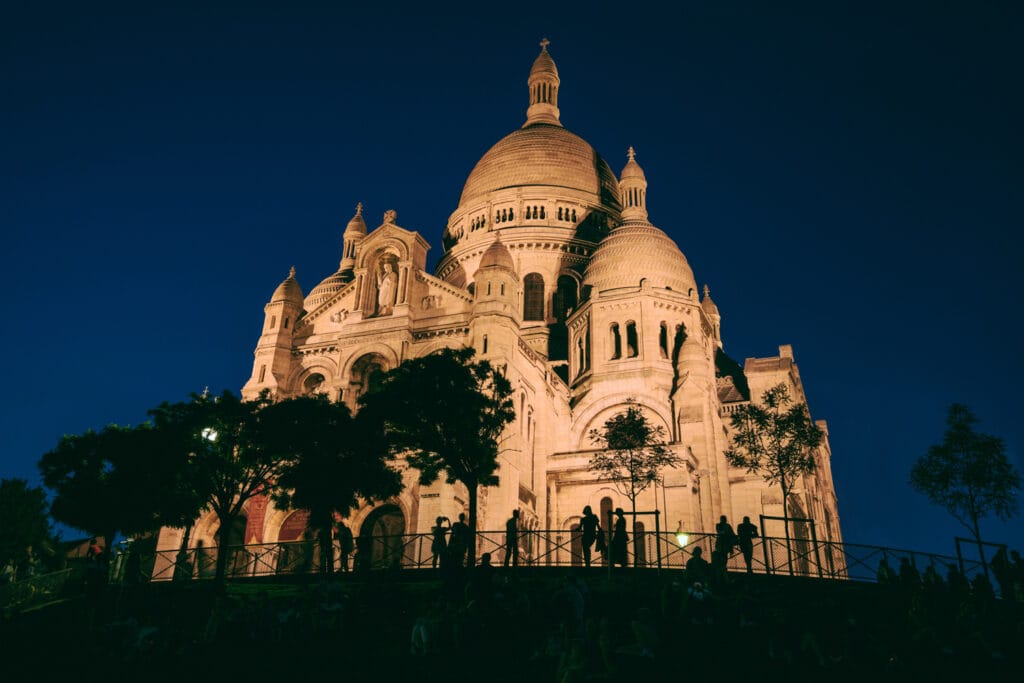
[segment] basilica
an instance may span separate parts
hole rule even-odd
[[[648,218],[648,203],[659,205],[656,179],[649,198],[647,178],[631,148],[618,175],[586,141],[561,125],[559,106],[560,75],[544,41],[528,76],[528,105],[524,124],[495,143],[472,169],[442,235],[443,255],[433,273],[426,270],[428,243],[419,232],[401,226],[393,209],[374,221],[359,205],[344,230],[338,267],[305,293],[293,270],[270,296],[243,397],[253,398],[266,390],[279,399],[318,391],[355,407],[376,374],[444,347],[473,347],[480,358],[500,367],[513,386],[516,417],[503,440],[498,485],[479,491],[479,529],[497,531],[517,508],[521,527],[535,537],[577,529],[585,505],[606,518],[608,510],[631,505],[612,482],[601,481],[588,467],[595,445],[587,435],[633,403],[663,432],[680,463],[639,496],[636,509],[659,514],[636,517],[645,530],[711,532],[722,514],[734,524],[743,517],[782,516],[781,490],[756,475],[729,466],[724,454],[730,443],[730,412],[782,382],[798,402],[807,402],[792,347],[780,345],[776,356],[733,361],[723,350],[723,314],[698,282],[680,247]],[[382,535],[427,534],[438,515],[454,519],[467,508],[468,493],[457,484],[419,485],[415,470],[405,470],[405,489],[397,498],[356,509],[345,522],[355,532]],[[815,455],[817,469],[792,486],[789,516],[812,519],[818,540],[842,541],[825,422],[816,422],[826,435]],[[271,501],[257,497],[247,504],[243,526],[232,535],[236,543],[265,544],[298,539],[306,527],[306,512],[275,509]],[[207,514],[191,530],[193,540],[216,545],[216,517]],[[520,552],[536,558],[552,551],[541,542],[526,541]],[[177,548],[182,531],[164,529],[158,547]]]

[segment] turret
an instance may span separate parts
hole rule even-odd
[[[628,148],[628,160],[620,175],[621,180],[619,184],[620,194],[623,206],[621,216],[624,222],[632,219],[643,221],[649,220],[646,205],[647,182],[644,172],[635,159],[635,152],[632,146]]]
[[[703,298],[701,302],[701,307],[711,324],[713,336],[716,344],[719,348],[723,348],[720,331],[721,325],[721,318],[718,307],[710,297],[709,287],[705,284],[703,288]]]
[[[474,277],[475,300],[473,310],[473,323],[477,338],[476,346],[478,353],[486,357],[495,353],[509,353],[514,345],[514,337],[519,326],[517,301],[519,283],[511,256],[498,236],[484,253]]]
[[[343,235],[343,256],[340,263],[339,274],[346,283],[353,279],[353,272],[357,247],[367,233],[367,228],[362,215],[362,204],[358,202],[355,214],[347,225]]]
[[[557,104],[558,91],[560,82],[556,65],[547,50],[549,42],[545,37],[540,43],[542,50],[533,64],[528,81],[530,96],[530,104],[527,114],[527,120],[524,127],[539,123],[561,126],[559,110]]]
[[[296,323],[303,313],[303,294],[301,288],[295,278],[295,268],[292,267],[287,278],[277,287],[265,308],[265,319],[262,333],[256,347],[253,374],[243,389],[243,398],[252,398],[265,388],[274,392],[290,373],[292,358],[291,354],[293,331]]]

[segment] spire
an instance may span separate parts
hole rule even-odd
[[[557,98],[560,81],[557,68],[546,48],[551,43],[545,37],[540,43],[541,51],[534,63],[529,76],[528,83],[530,95],[530,103],[527,113],[527,120],[523,127],[535,124],[542,123],[561,126],[559,119],[560,115],[557,104]]]
[[[635,159],[635,150],[631,145],[627,152],[628,160],[620,175],[619,189],[624,208],[621,214],[624,220],[633,219],[646,221],[648,217],[646,206],[646,197],[647,183],[645,175],[642,169]]]
[[[363,206],[360,201],[356,206],[355,214],[348,223],[343,234],[343,255],[339,265],[339,271],[346,282],[352,279],[355,262],[355,256],[357,245],[367,233],[367,227],[362,215]]]

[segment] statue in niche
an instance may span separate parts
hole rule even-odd
[[[388,209],[384,214],[383,220],[385,224],[394,224],[396,220],[397,216],[397,212],[392,209]]]
[[[393,308],[396,298],[398,277],[391,262],[387,261],[383,261],[376,276],[377,288],[377,315],[389,315],[393,312]]]

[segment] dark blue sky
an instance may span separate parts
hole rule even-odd
[[[440,256],[440,235],[470,170],[486,149],[525,120],[527,73],[545,35],[560,71],[562,121],[620,170],[630,144],[648,175],[650,219],[675,238],[722,311],[725,350],[736,359],[776,354],[778,344],[793,344],[814,417],[828,420],[843,530],[848,541],[951,553],[962,528],[906,485],[911,463],[942,437],[948,404],[962,402],[977,412],[981,430],[1002,436],[1019,469],[1024,438],[1018,393],[1023,381],[1019,233],[1024,222],[1024,108],[1020,74],[1024,59],[1024,19],[1013,3],[737,3],[708,1],[654,10],[641,3],[583,4],[573,8],[503,5],[289,3],[232,5],[213,3],[9,3],[0,21],[0,219],[9,287],[0,343],[8,379],[0,417],[0,476],[38,480],[35,462],[65,433],[142,421],[148,408],[204,388],[238,390],[248,377],[265,302],[293,263],[305,292],[338,266],[343,228],[360,200],[372,224],[389,208],[432,243],[431,267]],[[983,526],[991,538],[1024,548],[1021,518]]]

